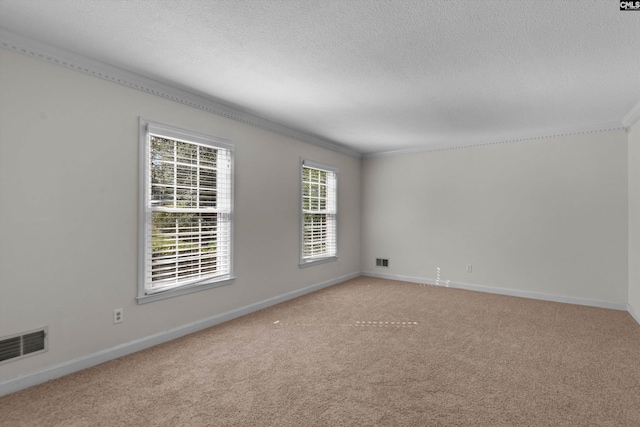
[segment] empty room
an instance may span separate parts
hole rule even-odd
[[[447,0],[0,0],[0,426],[640,426],[640,1]]]

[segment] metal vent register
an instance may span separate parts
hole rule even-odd
[[[0,363],[2,363],[24,357],[30,355],[47,351],[46,340],[47,334],[46,329],[39,329],[41,330],[32,331],[15,336],[0,339]]]
[[[381,267],[389,267],[389,260],[387,259],[376,258],[376,266]]]

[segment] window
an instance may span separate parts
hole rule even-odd
[[[300,266],[302,267],[322,262],[337,260],[337,168],[307,160],[303,160],[301,170],[302,180],[301,203],[301,255]]]
[[[142,201],[140,225],[141,232],[140,269],[138,300],[141,303],[227,284],[233,281],[232,266],[233,144],[228,141],[201,134],[151,122],[141,119],[141,158],[143,162],[140,193]]]

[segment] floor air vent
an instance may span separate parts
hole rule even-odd
[[[376,266],[381,267],[389,267],[389,260],[387,259],[376,258]]]
[[[46,340],[47,334],[45,329],[42,329],[15,336],[0,339],[0,363],[9,361],[46,351]]]

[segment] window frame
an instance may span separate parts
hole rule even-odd
[[[185,129],[148,120],[140,116],[139,125],[139,173],[139,194],[138,249],[138,290],[137,303],[141,304],[173,297],[231,284],[235,281],[234,272],[234,158],[235,145],[232,141]],[[151,241],[149,234],[151,230],[151,215],[153,211],[150,206],[151,194],[151,185],[150,135],[157,136],[178,141],[207,146],[228,151],[229,163],[229,198],[226,202],[229,207],[229,224],[228,228],[229,236],[228,250],[229,254],[229,272],[220,276],[205,278],[198,281],[166,287],[158,290],[152,290],[148,287],[147,278],[148,259],[150,259]]]
[[[299,201],[300,205],[299,212],[299,230],[300,234],[299,243],[299,267],[303,268],[315,265],[336,261],[338,260],[338,228],[339,224],[338,201],[338,175],[339,171],[337,167],[323,163],[307,159],[301,158],[299,171],[300,175],[299,180],[300,190]],[[335,199],[333,203],[335,207],[334,220],[335,225],[334,227],[335,253],[323,256],[307,257],[304,256],[304,205],[304,167],[319,170],[335,174]]]

